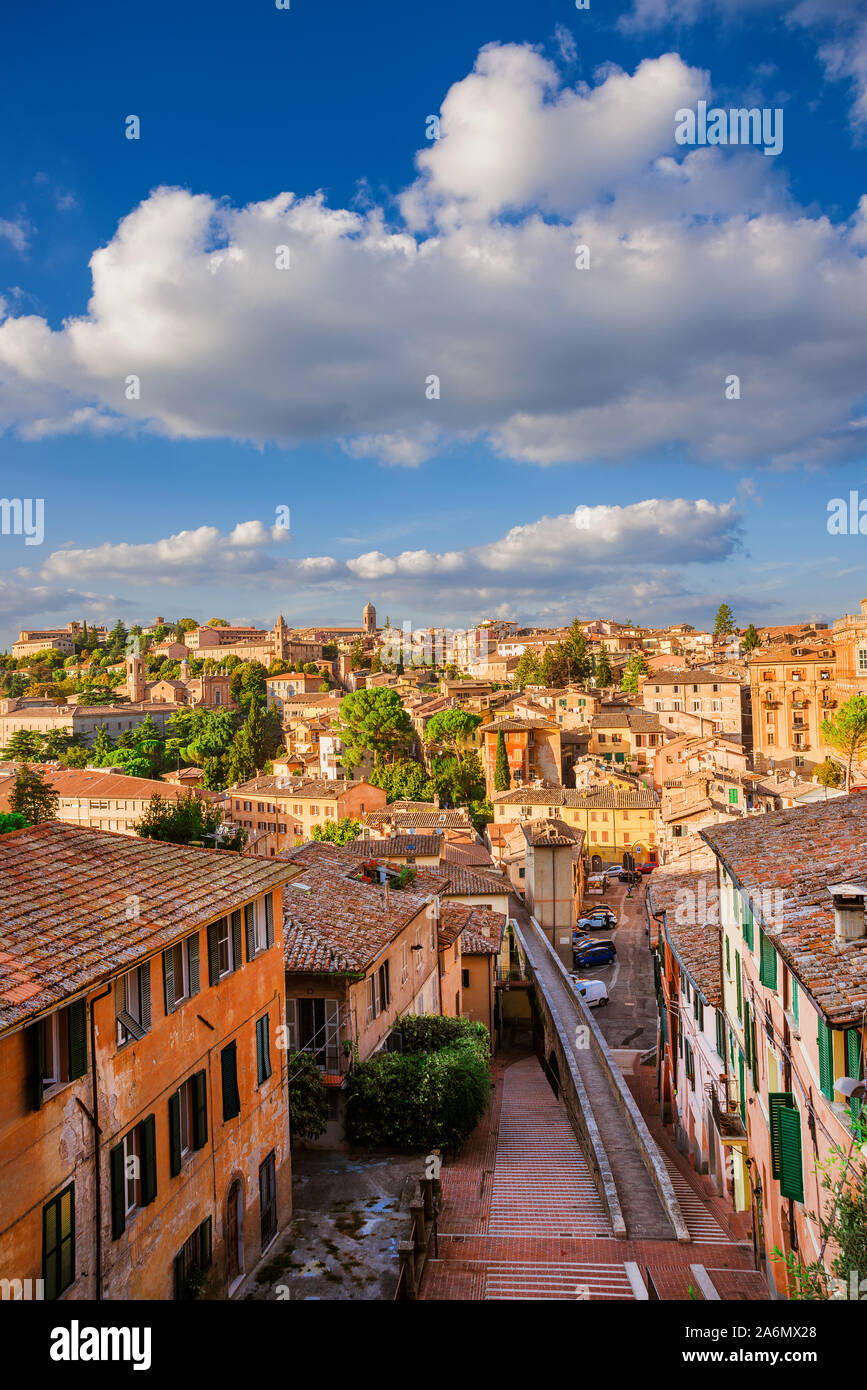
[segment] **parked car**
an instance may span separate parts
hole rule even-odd
[[[586,945],[592,947],[597,946],[610,947],[611,951],[616,955],[616,947],[613,942],[600,938],[590,936],[585,933],[573,932],[572,944],[573,952],[583,949]]]
[[[572,976],[572,986],[590,1008],[607,1005],[609,1001],[608,989],[604,982],[596,980],[580,980]]]
[[[641,879],[641,873],[640,869],[621,869],[618,874],[618,878],[620,882],[632,885],[638,883]]]
[[[614,960],[616,953],[611,942],[600,942],[586,945],[573,952],[573,969],[584,969],[596,966],[609,964]]]
[[[656,866],[656,863],[647,863],[639,865],[641,874],[647,874],[651,873]]]
[[[594,907],[587,910],[582,916],[577,924],[579,928],[589,924],[597,929],[614,929],[617,925],[617,915],[608,907]]]

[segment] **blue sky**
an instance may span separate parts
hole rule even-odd
[[[368,597],[393,619],[462,625],[491,611],[542,622],[599,612],[638,620],[706,622],[722,599],[756,624],[851,611],[867,588],[860,536],[828,536],[827,500],[861,486],[867,315],[864,131],[867,18],[862,1],[642,0],[578,10],[564,3],[364,7],[293,0],[289,12],[252,3],[149,7],[147,15],[94,3],[84,13],[53,3],[0,20],[5,51],[14,53],[0,95],[1,494],[46,499],[43,545],[0,534],[0,647],[19,630],[79,617],[146,621],[156,614],[302,623],[355,618]],[[785,146],[776,159],[749,148],[688,150],[673,143],[674,111],[697,101],[782,108]],[[741,375],[741,400],[724,400],[726,374]],[[291,508],[291,536],[273,528],[278,507]],[[590,245],[591,268],[575,270],[576,244]],[[424,138],[429,114],[441,114],[441,140]],[[127,115],[141,117],[141,139],[124,138]],[[140,376],[140,400],[124,398],[128,374]],[[570,520],[579,503],[592,509],[586,530]],[[276,246],[290,247],[291,269],[275,268]],[[428,375],[440,376],[440,399],[425,398]]]

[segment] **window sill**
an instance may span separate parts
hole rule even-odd
[[[73,1084],[72,1080],[62,1080],[53,1082],[46,1086],[43,1084],[42,1095],[42,1104],[53,1098],[67,1087]]]

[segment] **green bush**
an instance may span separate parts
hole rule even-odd
[[[328,1122],[328,1106],[326,1088],[314,1057],[307,1053],[289,1053],[287,1059],[289,1084],[288,1088],[290,1119],[290,1131],[293,1139],[317,1139],[324,1131]]]
[[[490,1097],[489,1058],[489,1035],[483,1025],[465,1019],[426,1016],[401,1018],[398,1028],[403,1038],[404,1052],[383,1053],[356,1067],[349,1079],[346,1112],[346,1135],[352,1144],[406,1150],[458,1147],[483,1117]]]

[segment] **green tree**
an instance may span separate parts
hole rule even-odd
[[[714,637],[723,637],[735,631],[735,624],[733,612],[728,604],[722,602],[717,611],[713,632]]]
[[[613,685],[614,681],[613,673],[609,657],[606,649],[602,649],[596,664],[595,677],[597,687],[601,689],[605,689]]]
[[[313,825],[311,833],[313,839],[319,841],[327,841],[342,846],[357,838],[361,829],[361,822],[350,817],[343,817],[338,821],[326,820],[323,825]]]
[[[55,818],[59,798],[39,770],[24,764],[18,771],[15,784],[9,799],[9,808],[11,812],[24,817],[30,825]]]
[[[106,765],[107,757],[115,750],[115,745],[104,724],[99,724],[92,746],[93,762],[97,765]]]
[[[156,792],[150,799],[142,818],[134,827],[140,837],[153,839],[177,844],[189,844],[211,838],[223,823],[221,811],[215,804],[205,801],[191,793],[170,801]],[[246,840],[246,833],[240,829],[230,839],[214,841],[219,849],[241,850]]]
[[[833,788],[839,787],[842,780],[842,772],[838,763],[827,756],[816,770],[817,779],[822,786]]]
[[[504,791],[509,789],[511,785],[511,778],[504,734],[501,729],[497,735],[496,753],[494,777],[494,786],[496,791]]]
[[[565,647],[573,668],[570,679],[585,682],[589,674],[590,666],[587,645],[587,640],[580,626],[579,622],[576,617],[571,624]]]
[[[0,835],[25,827],[28,823],[25,817],[18,813],[0,813]]]
[[[207,621],[206,626],[215,627],[221,627],[225,628],[230,626],[228,620],[221,618],[212,618]]]
[[[649,673],[649,667],[642,652],[634,652],[630,659],[621,678],[621,688],[624,692],[637,693],[639,686],[639,676]]]
[[[854,695],[840,707],[835,718],[823,720],[819,729],[823,740],[841,754],[846,761],[845,778],[845,789],[848,794],[850,789],[853,763],[858,760],[867,746],[867,695],[859,693]]]
[[[414,759],[399,759],[392,763],[380,758],[375,763],[369,778],[371,784],[385,791],[389,803],[398,800],[423,801],[432,801],[437,789],[436,784],[428,775],[424,767]]]
[[[758,632],[754,625],[750,623],[745,631],[743,639],[743,650],[747,655],[760,645],[760,640]]]
[[[389,687],[364,688],[348,695],[341,701],[339,732],[345,747],[340,762],[350,771],[358,766],[366,753],[393,762],[410,748],[415,738],[415,730],[397,692]]]

